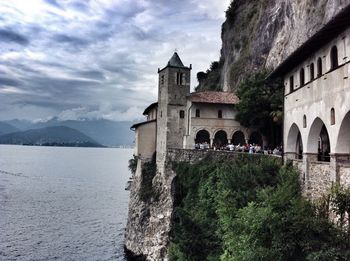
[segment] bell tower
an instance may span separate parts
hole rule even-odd
[[[191,65],[188,67],[184,66],[177,52],[174,52],[173,56],[171,57],[166,66],[162,70],[158,69],[159,78],[158,93],[157,133],[157,164],[160,171],[161,171],[164,166],[167,148],[183,148],[183,138],[186,132],[186,123],[187,113],[186,109],[187,105],[187,97],[190,93],[190,75],[192,67]]]

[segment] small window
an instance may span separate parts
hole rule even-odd
[[[319,57],[317,61],[317,75],[318,77],[322,76],[322,59]]]
[[[305,83],[305,75],[304,68],[301,68],[300,71],[300,87],[304,85]]]
[[[334,125],[335,123],[335,111],[333,107],[331,110],[331,125]]]
[[[331,70],[336,69],[338,66],[338,54],[337,47],[335,46],[333,46],[331,50]]]
[[[180,110],[179,115],[180,113],[180,117],[182,120],[185,116],[185,111],[184,110]]]
[[[160,113],[160,117],[162,118],[162,110]]]
[[[291,94],[294,90],[294,79],[293,74],[291,77],[290,75],[289,82],[290,92]]]
[[[222,118],[222,110],[219,110],[218,113],[218,118]]]
[[[164,75],[162,75],[161,78],[161,84],[164,84]]]
[[[196,117],[198,117],[199,119],[200,115],[200,110],[198,109],[196,109],[196,114],[195,112]]]
[[[310,66],[310,81],[314,80],[314,63],[311,63]]]
[[[306,128],[307,126],[307,119],[305,114],[303,117],[303,128]]]

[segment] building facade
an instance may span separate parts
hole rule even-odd
[[[343,10],[319,31],[300,47],[289,57],[275,69],[270,78],[282,77],[284,81],[285,94],[284,99],[284,146],[285,158],[292,160],[300,168],[306,193],[313,198],[317,198],[327,191],[332,184],[336,182],[346,186],[350,185],[350,63],[350,6]]]
[[[148,106],[143,113],[147,120],[132,126],[135,131],[135,155],[144,160],[150,159],[155,151],[157,151],[157,166],[160,172],[163,170],[167,150],[179,148],[194,149],[196,144],[205,144],[207,148],[220,148],[228,144],[241,145],[248,143],[254,143],[262,146],[267,143],[264,138],[256,131],[241,126],[239,122],[235,119],[237,112],[235,107],[239,101],[238,97],[234,93],[207,91],[190,93],[191,66],[184,66],[178,54],[175,52],[165,67],[158,70],[159,77],[158,90],[158,101]]]

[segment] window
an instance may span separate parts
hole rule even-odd
[[[183,73],[177,72],[176,75],[176,84],[179,85],[183,85],[184,75]]]
[[[317,61],[317,71],[318,69],[317,74],[318,77],[322,76],[322,59],[319,57]]]
[[[331,50],[330,59],[331,57],[331,70],[336,69],[338,66],[338,54],[337,47],[335,46],[333,46]]]
[[[307,122],[306,115],[304,115],[303,118],[303,128],[306,128],[307,126]]]
[[[304,68],[301,68],[300,71],[300,87],[304,85],[305,83],[305,75]]]
[[[196,109],[196,114],[195,112],[196,117],[198,117],[199,119],[200,115],[200,110],[198,109]]]
[[[222,118],[222,110],[219,110],[218,113],[218,118]]]
[[[185,116],[185,111],[184,110],[180,110],[179,114],[181,119],[183,119]]]
[[[314,80],[314,63],[311,63],[310,66],[310,81]]]
[[[331,110],[331,125],[334,125],[335,123],[335,111],[333,107]]]
[[[293,76],[294,75],[290,76],[289,81],[290,92],[291,94],[294,90],[294,80]]]

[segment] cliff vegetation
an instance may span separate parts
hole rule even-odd
[[[234,160],[223,159],[214,161],[206,160],[192,165],[184,163],[177,164],[175,168],[177,173],[175,184],[175,209],[172,222],[171,241],[169,252],[169,260],[350,260],[349,245],[346,233],[334,226],[320,210],[302,197],[297,172],[291,165],[283,166],[279,159],[262,156],[241,155]]]

